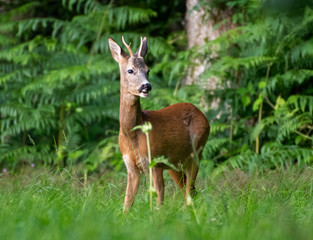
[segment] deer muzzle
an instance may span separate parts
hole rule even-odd
[[[144,83],[146,84],[142,84],[140,88],[138,90],[140,94],[141,97],[147,97],[149,94],[149,90],[150,92],[152,88],[150,84],[151,83]]]

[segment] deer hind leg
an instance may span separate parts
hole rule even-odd
[[[189,197],[193,197],[195,194],[195,183],[199,168],[197,164],[193,161],[191,165],[186,171],[186,202],[187,206],[189,203],[188,199]]]
[[[171,169],[172,170],[168,170],[169,175],[171,176],[174,181],[180,188],[180,189],[184,189],[186,185],[186,177],[184,173],[183,172],[179,172]]]
[[[152,172],[154,187],[155,188],[157,195],[157,201],[159,205],[163,204],[164,198],[164,183],[163,172],[163,168],[161,167],[154,167],[152,171],[154,172]]]

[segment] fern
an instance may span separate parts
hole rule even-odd
[[[311,152],[312,144],[312,117],[313,103],[310,95],[313,93],[313,89],[310,83],[312,76],[312,39],[310,34],[312,30],[312,4],[307,3],[307,7],[296,16],[292,15],[279,13],[274,14],[268,13],[262,14],[262,4],[251,4],[235,1],[233,5],[242,4],[247,12],[245,16],[247,21],[236,28],[224,33],[213,41],[208,42],[197,51],[196,55],[190,51],[193,56],[208,61],[207,68],[201,76],[201,83],[205,85],[206,81],[213,76],[218,78],[217,88],[214,92],[214,97],[208,99],[219,98],[220,102],[217,110],[211,110],[212,117],[220,116],[220,120],[215,121],[212,128],[212,138],[221,138],[222,142],[216,141],[216,148],[206,147],[211,150],[209,156],[215,160],[218,155],[220,160],[226,159],[225,164],[230,164],[234,167],[252,166],[259,167],[264,163],[264,167],[281,166],[292,160],[301,163],[311,163],[312,159],[308,157]],[[255,144],[257,138],[261,143],[261,154],[255,153]],[[220,1],[217,0],[207,4],[213,4]],[[214,139],[209,142],[214,147]],[[235,7],[232,14],[237,14]],[[225,126],[217,129],[216,126]],[[226,115],[221,115],[226,111]]]
[[[118,29],[125,29],[127,22],[130,26],[140,22],[145,23],[149,21],[151,17],[156,17],[157,13],[150,9],[145,9],[137,8],[126,6],[120,6],[122,7],[117,7],[112,9],[109,14],[109,23],[114,24],[117,28]]]
[[[313,160],[312,156],[313,150],[305,148],[300,148],[296,146],[285,146],[279,145],[275,143],[267,143],[261,150],[261,154],[257,154],[254,152],[249,150],[238,155],[232,157],[223,163],[223,165],[228,165],[234,168],[247,168],[251,170],[256,170],[258,169],[263,170],[269,167],[283,167],[287,164],[296,162],[300,164],[311,164]]]
[[[109,128],[118,122],[119,81],[115,81],[118,75],[118,68],[111,58],[107,44],[107,39],[113,33],[120,39],[123,33],[117,32],[130,26],[134,28],[137,24],[149,22],[151,18],[157,15],[153,10],[136,7],[117,6],[101,4],[97,1],[65,0],[61,3],[71,11],[77,11],[73,18],[66,20],[55,17],[41,18],[31,16],[30,12],[41,3],[27,3],[5,14],[0,17],[0,31],[6,34],[1,35],[0,70],[0,140],[4,146],[2,160],[11,159],[17,161],[24,159],[31,161],[57,162],[61,158],[68,158],[70,153],[83,146],[84,157],[88,159],[88,154],[93,154],[92,147],[89,151],[84,144],[91,135],[94,142],[94,132],[85,134],[88,128],[92,129],[107,120],[104,129]],[[38,141],[44,145],[30,143],[27,139],[30,134],[36,143]],[[138,34],[133,33],[123,34],[127,37],[137,38],[138,45]],[[11,148],[6,145],[10,141],[15,147]],[[162,42],[156,38],[155,42]],[[106,135],[103,130],[102,137]],[[50,148],[42,148],[43,145]]]
[[[224,161],[221,167],[230,166],[252,169],[283,166],[295,162],[308,164],[312,162],[312,138],[313,89],[311,85],[313,61],[312,52],[313,11],[310,3],[295,16],[279,13],[264,13],[262,2],[234,0],[227,5],[233,8],[233,20],[237,27],[208,42],[201,47],[186,50],[186,36],[181,25],[183,11],[175,15],[171,8],[183,3],[140,2],[127,6],[119,2],[104,3],[96,0],[65,0],[52,6],[59,14],[43,18],[46,14],[39,12],[42,2],[16,3],[16,7],[0,16],[0,118],[1,164],[17,164],[23,161],[38,161],[46,164],[69,161],[73,163],[82,163],[92,171],[99,165],[109,168],[120,166],[121,161],[117,149],[118,112],[119,94],[118,67],[111,57],[107,42],[110,36],[120,43],[122,35],[135,48],[139,46],[141,36],[148,36],[149,53],[145,59],[151,70],[152,98],[141,101],[143,108],[156,109],[178,102],[191,102],[203,110],[212,123],[210,138],[203,152],[204,159],[213,159],[216,164]],[[207,63],[205,71],[199,77],[198,86],[184,86],[183,82],[194,59]],[[208,79],[213,76],[218,79],[216,91],[208,90]],[[223,0],[201,2],[205,9],[210,9],[210,5]],[[219,99],[217,109],[210,109],[210,102]],[[260,154],[255,153],[256,138],[260,143]],[[170,19],[164,20],[164,16],[165,10]],[[114,129],[114,133],[106,131]]]
[[[309,111],[310,114],[313,115],[313,98],[312,96],[298,95],[293,95],[288,98],[287,103],[295,108],[299,109],[303,112],[305,112]]]

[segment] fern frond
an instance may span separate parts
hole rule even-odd
[[[276,143],[269,143],[263,146],[261,150],[261,154],[258,154],[250,150],[239,154],[228,159],[223,165],[229,165],[233,168],[238,168],[247,167],[251,169],[255,169],[257,168],[261,169],[269,165],[275,167],[280,167],[284,166],[288,162],[296,162],[299,164],[308,164],[312,163],[313,159],[313,149],[302,148],[295,146],[283,146]]]
[[[56,153],[52,151],[50,146],[45,144],[39,144],[35,146],[21,146],[23,147],[9,145],[7,144],[1,144],[0,147],[0,162],[5,161],[13,161],[16,159],[21,159],[25,160],[29,162],[38,162],[38,161],[46,163],[51,163],[56,157]]]
[[[33,90],[44,89],[49,93],[53,93],[50,91],[53,89],[63,89],[71,84],[76,83],[83,79],[89,79],[94,76],[98,75],[111,73],[116,67],[112,62],[108,63],[108,62],[102,60],[102,61],[95,62],[91,65],[87,64],[81,65],[77,65],[65,67],[61,69],[53,70],[43,76],[37,77],[39,78],[27,85],[22,89],[22,93],[25,94],[29,91]],[[105,68],[102,66],[106,66]],[[49,88],[46,87],[49,86]]]
[[[71,11],[73,11],[75,6],[73,5],[76,5],[76,11],[79,12],[81,7],[83,6],[84,8],[84,13],[87,14],[94,11],[100,11],[104,9],[104,6],[99,3],[98,1],[94,0],[62,0],[62,5],[67,8]]]
[[[125,6],[119,6],[121,7],[116,7],[111,9],[109,13],[109,23],[111,24],[115,23],[114,24],[117,28],[118,29],[125,29],[127,23],[131,25],[133,25],[139,23],[145,23],[149,21],[151,17],[156,17],[157,13],[154,11],[150,9],[145,9],[133,7]]]
[[[226,129],[230,129],[231,127],[231,125],[229,124],[217,123],[213,123],[210,127],[210,134],[216,134],[220,132],[224,132]]]
[[[207,142],[205,147],[203,151],[203,156],[205,157],[212,154],[213,153],[219,150],[223,147],[227,145],[230,141],[229,138],[217,138],[213,139],[209,139]]]
[[[66,101],[70,102],[74,102],[78,104],[89,104],[91,101],[103,98],[105,95],[118,92],[120,86],[119,82],[107,81],[103,81],[103,83],[99,84],[92,85],[88,85],[77,90],[72,91],[69,95],[66,96]]]
[[[278,129],[277,139],[280,143],[281,142],[293,132],[298,129],[300,129],[307,124],[312,124],[313,120],[312,115],[305,114],[301,114],[294,117],[287,118],[280,122]]]
[[[286,103],[296,108],[300,109],[303,113],[307,111],[312,115],[313,115],[313,96],[297,95],[293,95],[288,98]]]

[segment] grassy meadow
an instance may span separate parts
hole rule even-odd
[[[16,175],[8,172],[4,173],[0,176],[0,239],[182,239],[313,239],[313,168],[268,171],[250,175],[240,170],[233,170],[218,174],[213,177],[200,174],[197,184],[198,193],[194,201],[194,208],[189,206],[185,208],[181,193],[167,174],[165,174],[166,180],[165,204],[151,212],[149,209],[148,184],[147,178],[143,176],[139,192],[134,205],[128,214],[124,215],[122,209],[126,178],[125,173],[105,173],[101,176],[88,176],[87,180],[71,171],[64,169],[59,171],[33,168],[26,168]]]

